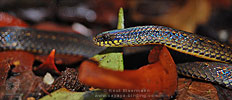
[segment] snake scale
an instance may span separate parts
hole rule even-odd
[[[177,67],[178,73],[183,75],[192,77],[220,84],[232,90],[232,65],[229,64],[232,63],[232,50],[230,46],[221,43],[203,36],[171,28],[162,26],[157,26],[150,25],[146,26],[140,26],[123,29],[113,30],[104,32],[99,34],[95,36],[93,40],[97,46],[111,47],[115,47],[138,46],[143,45],[160,44],[164,45],[169,48],[179,52],[191,55],[196,57],[203,58],[209,60],[216,62],[198,62],[186,63],[178,64]]]
[[[46,55],[50,53],[52,49],[56,49],[56,54],[67,55],[79,55],[87,57],[91,57],[95,55],[105,49],[104,47],[99,47],[93,44],[92,39],[91,39],[79,34],[71,33],[55,32],[47,31],[43,31],[30,28],[14,27],[1,27],[0,30],[0,51],[13,50],[21,50],[30,52],[35,54]]]

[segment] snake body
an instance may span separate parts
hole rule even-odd
[[[101,46],[112,47],[137,46],[141,45],[158,44],[162,44],[172,49],[180,52],[185,53],[198,57],[219,62],[203,62],[187,63],[179,64],[177,69],[179,73],[184,75],[194,77],[221,84],[231,89],[232,89],[232,77],[231,73],[232,71],[232,66],[226,63],[232,63],[231,47],[228,46],[202,36],[186,32],[170,28],[161,26],[139,26],[125,29],[108,31],[97,35],[94,39],[94,43],[92,41],[88,38],[78,34],[65,34],[61,32],[56,32],[42,31],[28,28],[12,27],[4,27],[0,28],[0,51],[11,50],[21,50],[31,52],[37,54],[47,55],[52,49],[56,49],[56,54],[69,55],[81,55],[87,57],[91,57],[105,49],[104,47],[99,47],[93,44]]]
[[[1,27],[0,30],[0,51],[11,50],[21,50],[31,52],[36,54],[45,55],[49,54],[50,53],[52,49],[56,49],[56,54],[67,55],[80,55],[86,57],[91,57],[95,55],[105,49],[104,47],[99,47],[95,45],[94,44],[91,39],[79,34],[68,33],[58,32],[42,31],[34,29],[29,28],[11,27]]]
[[[232,65],[223,63],[213,62],[190,62],[192,63],[187,63],[177,64],[177,69],[178,73],[183,75],[186,76],[195,78],[212,82],[217,83],[226,87],[230,89],[232,89]]]
[[[201,58],[214,61],[218,61],[217,64],[213,63],[208,63],[209,65],[205,68],[209,70],[202,69],[207,62],[199,62],[195,64],[188,63],[180,64],[178,68],[179,72],[185,75],[190,76],[196,76],[202,79],[221,84],[231,89],[232,84],[232,80],[231,76],[232,70],[231,71],[232,66],[228,64],[223,63],[232,63],[232,50],[230,46],[221,43],[203,36],[171,28],[162,26],[155,26],[151,25],[149,26],[140,26],[123,29],[115,30],[108,31],[101,33],[94,37],[93,41],[94,41],[96,45],[100,46],[111,47],[116,47],[137,46],[144,45],[161,44],[167,46],[167,47],[180,52]],[[224,71],[216,69],[220,67],[225,69]],[[184,67],[182,66],[192,66],[190,67]],[[194,74],[193,71],[197,71]],[[203,75],[205,77],[199,77]],[[226,70],[226,73],[222,73],[225,72]]]

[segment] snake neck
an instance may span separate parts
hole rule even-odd
[[[232,61],[232,52],[231,47],[224,44],[222,44],[214,40],[195,34],[170,28],[169,27],[159,26],[136,26],[138,27],[133,27],[119,30],[115,30],[104,32],[98,35],[94,38],[95,43],[100,46],[113,47],[137,46],[144,45],[157,44],[161,44],[166,46],[174,50],[191,55],[202,58],[215,61],[226,62],[231,63]]]

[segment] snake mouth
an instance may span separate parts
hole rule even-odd
[[[116,39],[112,40],[107,40],[101,41],[101,38],[100,40],[96,38],[93,38],[93,40],[95,44],[95,45],[99,46],[110,47],[121,47],[122,39],[118,39],[120,40]]]
[[[97,37],[93,37],[93,41],[95,45],[100,46],[97,44],[98,42],[96,38]]]
[[[114,35],[108,35],[100,34],[102,35],[98,35],[93,38],[94,43],[98,46],[111,47],[121,47],[121,45],[123,41],[124,40],[120,38],[116,38],[118,37]]]

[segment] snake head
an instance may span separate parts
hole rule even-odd
[[[103,32],[97,35],[93,38],[94,43],[99,46],[112,47],[121,47],[124,45],[121,45],[123,41],[122,34],[120,34],[120,30],[111,30],[113,31],[109,31]]]

